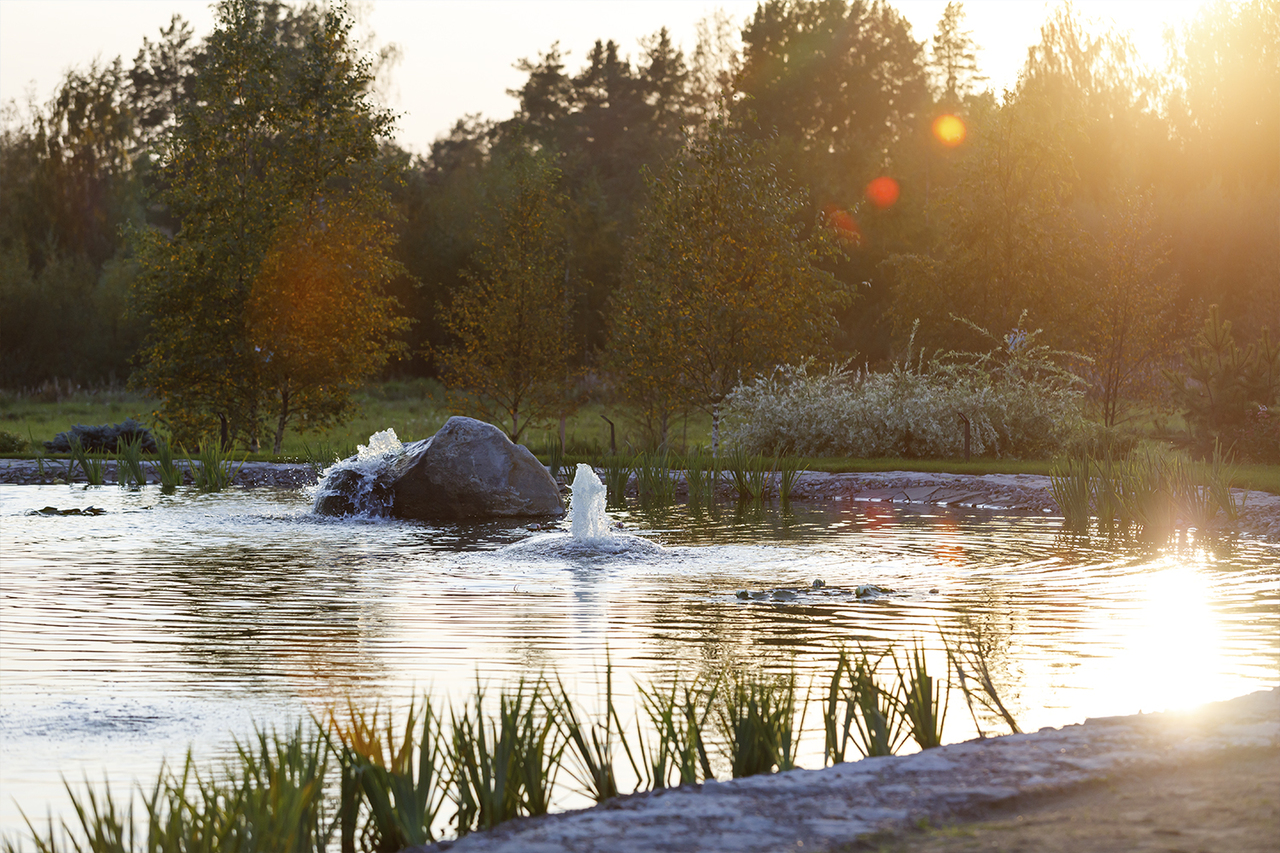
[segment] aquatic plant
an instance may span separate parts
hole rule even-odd
[[[700,507],[714,503],[719,480],[718,460],[708,452],[700,448],[684,458],[685,477],[689,502],[692,506]]]
[[[720,680],[710,683],[698,680],[691,683],[681,683],[677,677],[673,677],[668,690],[639,687],[643,707],[655,731],[648,745],[637,732],[637,739],[644,764],[644,774],[636,773],[654,790],[670,785],[673,771],[679,786],[715,778],[703,735],[720,689]]]
[[[142,462],[143,443],[141,435],[136,434],[127,439],[122,436],[117,443],[117,479],[120,486],[124,488],[138,488],[146,484],[146,477]]]
[[[727,685],[717,709],[717,718],[720,732],[727,746],[732,776],[736,778],[795,768],[795,748],[799,733],[795,728],[797,701],[794,675],[784,680],[767,679],[753,674],[734,672],[729,675]]]
[[[81,443],[78,434],[72,433],[69,438],[70,457],[65,478],[70,481],[74,471],[74,467],[78,464],[85,475],[88,485],[99,486],[105,484],[105,457],[100,453],[89,453]]]
[[[800,473],[800,459],[792,456],[786,456],[777,461],[778,478],[777,482],[779,498],[783,501],[789,501],[792,492]]]
[[[748,454],[739,447],[730,455],[729,464],[730,479],[740,501],[759,501],[765,496],[772,472],[762,454]]]
[[[546,813],[550,805],[550,791],[563,753],[564,743],[557,744],[554,734],[558,729],[553,715],[543,698],[545,683],[540,680],[530,684],[521,679],[514,692],[504,691],[499,695],[498,717],[486,720],[483,714],[484,687],[477,685],[472,708],[464,710],[461,716],[452,715],[453,775],[450,792],[457,804],[456,827],[459,835],[478,829],[486,829],[523,814],[534,815]]]
[[[446,797],[447,759],[443,746],[441,720],[428,696],[419,703],[411,703],[406,715],[402,733],[388,711],[384,729],[376,706],[367,714],[349,703],[344,721],[331,712],[328,731],[339,741],[331,746],[341,759],[341,784],[338,813],[343,851],[354,851],[357,834],[366,841],[366,847],[387,853],[435,841],[433,830]],[[361,802],[367,815],[361,825]]]
[[[917,642],[913,642],[905,666],[899,664],[895,653],[893,658],[897,672],[902,715],[906,721],[910,734],[922,750],[942,745],[942,733],[949,704],[950,684],[949,679],[945,687],[928,674],[923,647]]]
[[[606,663],[605,706],[601,720],[585,726],[580,720],[567,690],[558,678],[556,682],[558,696],[555,711],[565,741],[572,746],[579,765],[577,770],[571,768],[569,772],[582,786],[585,793],[598,803],[619,795],[615,763],[615,742],[620,742],[630,759],[631,753],[613,700],[612,663]]]
[[[632,465],[628,458],[618,454],[609,454],[597,465],[605,471],[603,480],[606,486],[608,508],[621,508],[626,506],[626,491],[632,472]]]
[[[231,485],[244,463],[244,459],[233,468],[234,454],[230,448],[224,449],[215,440],[199,444],[196,461],[188,455],[188,467],[192,474],[195,484],[200,491],[211,492],[221,491]]]
[[[961,618],[961,637],[954,641],[947,640],[946,632],[942,633],[950,667],[954,670],[980,738],[985,738],[975,706],[975,701],[989,712],[1002,718],[1013,734],[1020,734],[1021,730],[1012,714],[1004,704],[994,683],[988,664],[988,645],[983,633],[973,619],[966,615]]]
[[[878,667],[884,656],[872,661],[866,651],[862,650],[858,658],[846,672],[849,686],[849,701],[854,710],[853,719],[856,735],[854,743],[861,753],[866,757],[894,755],[909,735],[902,710],[902,702],[894,692],[881,686],[876,676]]]
[[[167,441],[162,438],[157,440],[157,458],[153,466],[160,479],[161,487],[163,492],[170,493],[183,483],[184,475],[176,463],[172,447]]]
[[[1061,512],[1068,527],[1074,529],[1082,529],[1088,525],[1090,518],[1091,501],[1093,493],[1090,458],[1086,457],[1067,457],[1066,459],[1053,465],[1050,474],[1050,491]]]
[[[675,502],[675,480],[671,477],[672,457],[668,450],[661,453],[642,453],[636,456],[633,465],[637,480],[637,495],[642,504],[653,506],[668,506]]]

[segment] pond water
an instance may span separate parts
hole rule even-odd
[[[261,489],[211,494],[73,486],[0,486],[2,601],[0,612],[0,834],[13,838],[23,826],[19,808],[42,823],[47,809],[67,815],[62,781],[153,782],[161,762],[180,763],[188,748],[206,764],[259,725],[284,725],[345,702],[401,707],[424,691],[461,700],[481,676],[493,688],[553,669],[588,706],[594,702],[608,660],[629,723],[633,685],[736,668],[796,674],[802,687],[830,675],[838,646],[903,649],[919,638],[937,675],[946,671],[941,633],[955,636],[963,613],[983,629],[1001,695],[1026,730],[1223,699],[1280,684],[1280,548],[1255,541],[1155,548],[1065,536],[1058,518],[838,501],[824,506],[802,505],[612,513],[630,529],[663,547],[637,555],[563,555],[528,541],[546,535],[508,524],[442,524],[315,517],[304,493]],[[976,729],[957,690],[947,720],[947,741],[973,738]],[[809,722],[800,764],[821,766],[822,733]],[[103,515],[31,515],[42,507],[103,509]]]

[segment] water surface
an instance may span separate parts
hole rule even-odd
[[[614,513],[631,531],[663,546],[653,554],[565,556],[521,525],[423,523],[314,517],[302,492],[238,490],[212,495],[76,486],[0,486],[2,597],[0,608],[0,833],[12,836],[22,825],[19,806],[33,817],[65,811],[61,779],[151,783],[162,761],[180,762],[189,746],[200,761],[223,755],[256,724],[282,726],[348,700],[401,707],[424,690],[461,699],[481,676],[492,688],[554,669],[587,705],[594,701],[608,658],[629,720],[632,685],[735,668],[796,674],[802,687],[829,674],[838,647],[863,645],[874,652],[922,641],[935,674],[945,672],[942,638],[967,613],[986,634],[996,681],[1025,730],[1079,722],[1088,717],[1162,710],[1230,697],[1280,684],[1280,549],[1253,541],[1152,547],[1067,537],[1054,517],[844,502],[813,506]],[[974,723],[957,697],[947,718],[947,741],[974,737]],[[819,767],[822,736],[811,720],[802,765]],[[45,507],[105,509],[99,516],[31,515]]]

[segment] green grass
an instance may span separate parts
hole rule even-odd
[[[280,456],[263,453],[247,455],[249,461],[311,461],[319,447],[343,453],[367,442],[370,435],[390,427],[405,442],[431,437],[452,413],[438,384],[427,380],[389,381],[368,387],[354,396],[358,415],[344,425],[316,433],[287,432]],[[153,424],[156,401],[121,389],[85,389],[54,399],[0,392],[0,431],[37,442],[37,447],[4,455],[33,456],[43,450],[43,443],[75,424],[119,423],[130,416],[147,425]],[[967,474],[1051,474],[1052,460],[961,459],[843,458],[798,458],[799,469],[832,473],[872,473],[890,471]],[[592,402],[583,406],[566,421],[564,467],[571,469],[577,462],[597,463],[609,450],[609,427],[602,415],[616,422],[619,454],[633,455],[650,447],[645,433],[620,407]],[[699,412],[676,420],[669,436],[670,450],[683,455],[710,446],[710,417]],[[1237,482],[1241,487],[1280,494],[1280,465],[1238,465]],[[550,422],[545,429],[528,429],[521,442],[537,452],[545,463],[553,461],[547,449],[559,445],[559,424]],[[778,459],[764,458],[771,470],[778,465]],[[726,465],[727,452],[719,464]]]

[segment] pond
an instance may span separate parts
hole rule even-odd
[[[302,492],[238,489],[215,494],[75,486],[0,486],[3,598],[0,626],[0,835],[16,837],[24,825],[18,809],[43,823],[47,808],[68,815],[62,782],[152,783],[162,762],[181,763],[187,750],[207,765],[260,725],[281,726],[345,703],[402,707],[425,690],[460,701],[483,679],[491,689],[552,670],[586,703],[594,703],[608,661],[629,724],[635,686],[738,668],[795,675],[816,694],[842,646],[880,651],[922,641],[935,674],[947,670],[942,636],[957,637],[964,615],[983,631],[996,684],[1024,730],[1223,699],[1280,684],[1280,548],[1255,541],[1153,547],[1068,537],[1055,517],[840,501],[824,505],[721,506],[712,514],[686,508],[611,513],[630,530],[663,546],[650,554],[565,556],[526,544],[539,534],[513,524],[442,524],[315,517]],[[946,741],[975,737],[975,726],[957,689],[947,718]],[[800,764],[821,767],[822,728],[806,725]],[[100,515],[33,515],[45,507],[104,510]]]

